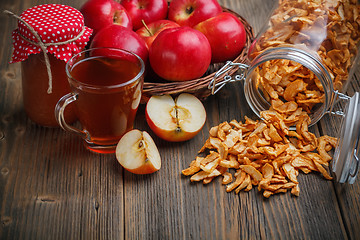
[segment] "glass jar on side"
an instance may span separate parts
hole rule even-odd
[[[305,0],[300,1],[294,0],[280,0],[279,4],[273,12],[264,28],[254,41],[249,52],[249,57],[253,62],[249,72],[254,72],[246,78],[252,78],[251,82],[256,81],[256,87],[271,106],[275,108],[283,102],[288,102],[292,101],[312,116],[312,124],[317,122],[332,104],[334,97],[334,92],[345,92],[347,87],[353,76],[355,69],[359,64],[358,49],[360,37],[359,16],[359,6],[356,1],[333,1],[325,0],[321,1]],[[253,108],[258,109],[258,105]]]
[[[261,112],[271,109],[281,115],[288,126],[295,126],[298,116],[305,113],[310,117],[312,125],[319,121],[326,113],[333,113],[339,115],[343,118],[341,132],[338,137],[338,141],[332,164],[332,170],[338,182],[342,183],[346,182],[353,183],[359,170],[359,157],[358,144],[360,136],[360,128],[358,121],[360,109],[358,92],[352,98],[345,95],[346,90],[353,77],[355,71],[359,66],[360,18],[360,7],[356,0],[342,0],[334,1],[324,0],[320,1],[310,0],[280,0],[263,29],[254,40],[249,50],[248,56],[250,61],[249,67],[242,64],[229,62],[223,67],[209,84],[209,88],[213,88],[213,93],[217,92],[225,83],[245,79],[244,88],[245,97],[252,110],[261,118]],[[331,111],[338,101],[346,101],[346,109],[343,113]],[[239,67],[238,75],[233,78],[225,73],[233,67]],[[222,76],[223,80],[215,81]]]
[[[359,115],[360,109],[358,92],[351,98],[340,93],[345,93],[348,86],[353,77],[355,71],[359,66],[359,51],[360,30],[359,5],[357,1],[337,0],[339,1],[280,0],[279,4],[272,14],[264,30],[255,40],[248,55],[253,61],[249,69],[245,85],[245,94],[251,107],[258,115],[263,110],[271,108],[285,111],[297,107],[308,113],[311,118],[311,124],[315,124],[327,113],[332,113],[332,109],[337,100],[347,101],[342,121],[341,131],[338,137],[338,141],[331,167],[337,181],[341,183],[354,183],[359,170],[359,153],[358,144],[360,136]],[[291,111],[283,114],[287,117],[295,114]]]

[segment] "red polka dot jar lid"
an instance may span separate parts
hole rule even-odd
[[[69,6],[57,4],[45,4],[32,7],[23,12],[20,16],[21,19],[31,26],[41,39],[41,41],[46,47],[47,53],[51,53],[57,58],[66,62],[75,54],[84,49],[92,33],[92,29],[84,26],[84,18],[80,11]],[[38,43],[38,39],[25,23],[20,20],[18,22],[18,29],[14,30],[12,34],[14,50],[11,63],[18,62],[26,60],[30,54],[39,54],[42,50]]]

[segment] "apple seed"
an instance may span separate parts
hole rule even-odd
[[[192,6],[189,6],[186,8],[186,12],[189,16],[194,10],[194,8]]]

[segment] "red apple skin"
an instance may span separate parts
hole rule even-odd
[[[177,22],[179,25],[192,27],[201,22],[209,18],[213,17],[222,12],[222,8],[216,0],[174,0],[170,3],[168,15],[168,19]]]
[[[144,40],[137,34],[133,31],[125,27],[118,25],[111,25],[99,31],[94,37],[91,43],[90,47],[93,48],[107,47],[118,48],[126,50],[136,54],[146,63],[148,60],[148,49]]]
[[[256,55],[254,55],[254,47],[255,47],[257,43],[257,39],[255,39],[251,44],[248,51],[247,55],[248,55],[249,60],[253,60],[254,59]]]
[[[116,24],[123,26],[127,28],[132,29],[133,25],[132,24],[131,19],[126,10],[121,4],[113,0],[88,0],[81,8],[80,10],[84,17],[84,21],[85,25],[95,30],[93,36],[99,31],[104,28],[111,25]]]
[[[160,169],[157,169],[153,166],[151,162],[149,162],[145,164],[144,165],[139,167],[135,169],[129,169],[124,167],[124,169],[125,169],[130,172],[134,174],[143,175],[150,174],[155,172],[159,170]]]
[[[200,77],[205,73],[209,66],[211,61],[211,48],[208,40],[200,31],[187,27],[174,28],[166,29],[158,35],[152,44],[149,50],[149,58],[151,66],[155,73],[160,76],[160,77],[170,81],[186,81]]]
[[[132,20],[133,26],[133,30],[135,31],[144,26],[143,25],[142,21],[143,19],[146,24],[150,24],[151,22],[167,18],[168,8],[168,4],[166,0],[122,0],[121,3],[127,11],[130,16]]]
[[[162,20],[158,20],[147,25],[147,27],[150,31],[150,32],[147,30],[145,26],[144,26],[136,31],[136,32],[139,36],[143,38],[147,45],[149,49],[153,42],[160,32],[161,32],[166,29],[178,27],[180,27],[181,26],[174,22],[169,20],[164,19]]]
[[[209,41],[211,47],[212,55],[212,63],[223,62],[229,60],[234,60],[241,52],[246,42],[246,33],[245,29],[243,25],[233,14],[229,13],[223,12],[214,17],[206,20],[196,25],[194,29],[198,30],[206,36]]]

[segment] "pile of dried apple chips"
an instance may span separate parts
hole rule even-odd
[[[257,86],[271,104],[270,110],[261,112],[262,120],[255,121],[245,117],[244,123],[233,120],[211,128],[209,137],[199,153],[203,155],[196,158],[181,174],[191,176],[190,181],[201,181],[205,184],[209,183],[218,176],[222,176],[222,183],[226,185],[226,191],[238,193],[242,190],[250,191],[255,185],[265,198],[274,194],[290,191],[293,195],[298,196],[300,192],[299,184],[297,178],[299,172],[308,173],[314,171],[319,172],[327,179],[332,179],[327,170],[331,156],[327,153],[336,146],[337,138],[326,136],[317,137],[307,129],[311,121],[309,115],[316,104],[321,104],[324,100],[324,90],[322,85],[313,73],[301,64],[289,60],[279,59],[266,62],[256,69],[257,77]],[[341,90],[348,78],[350,69],[357,54],[357,50],[360,37],[360,26],[359,7],[356,0],[280,0],[277,8],[271,18],[269,28],[257,39],[250,57],[253,58],[266,49],[284,46],[295,45],[317,53],[332,78],[335,90]],[[290,130],[290,126],[296,126],[296,130]]]
[[[258,186],[258,190],[263,190],[263,196],[268,197],[275,193],[284,192],[291,190],[291,193],[298,196],[300,190],[297,178],[299,171],[306,173],[313,171],[317,171],[323,174],[326,179],[333,179],[328,173],[324,166],[328,166],[328,162],[332,159],[328,153],[336,144],[336,138],[324,136],[318,138],[312,133],[308,131],[308,126],[310,119],[306,113],[297,116],[296,131],[289,130],[289,123],[294,122],[292,114],[287,119],[275,111],[271,110],[261,112],[263,120],[254,121],[248,118],[242,123],[235,120],[223,123],[210,129],[210,136],[202,148],[199,153],[206,152],[210,152],[204,157],[197,156],[196,160],[192,161],[189,168],[183,170],[181,174],[188,175],[192,175],[190,181],[201,181],[205,184],[210,183],[216,176],[223,176],[222,183],[227,184],[226,189],[227,193],[234,190],[237,194],[240,190],[250,191],[254,186]],[[229,170],[234,168],[235,172],[233,175]]]

